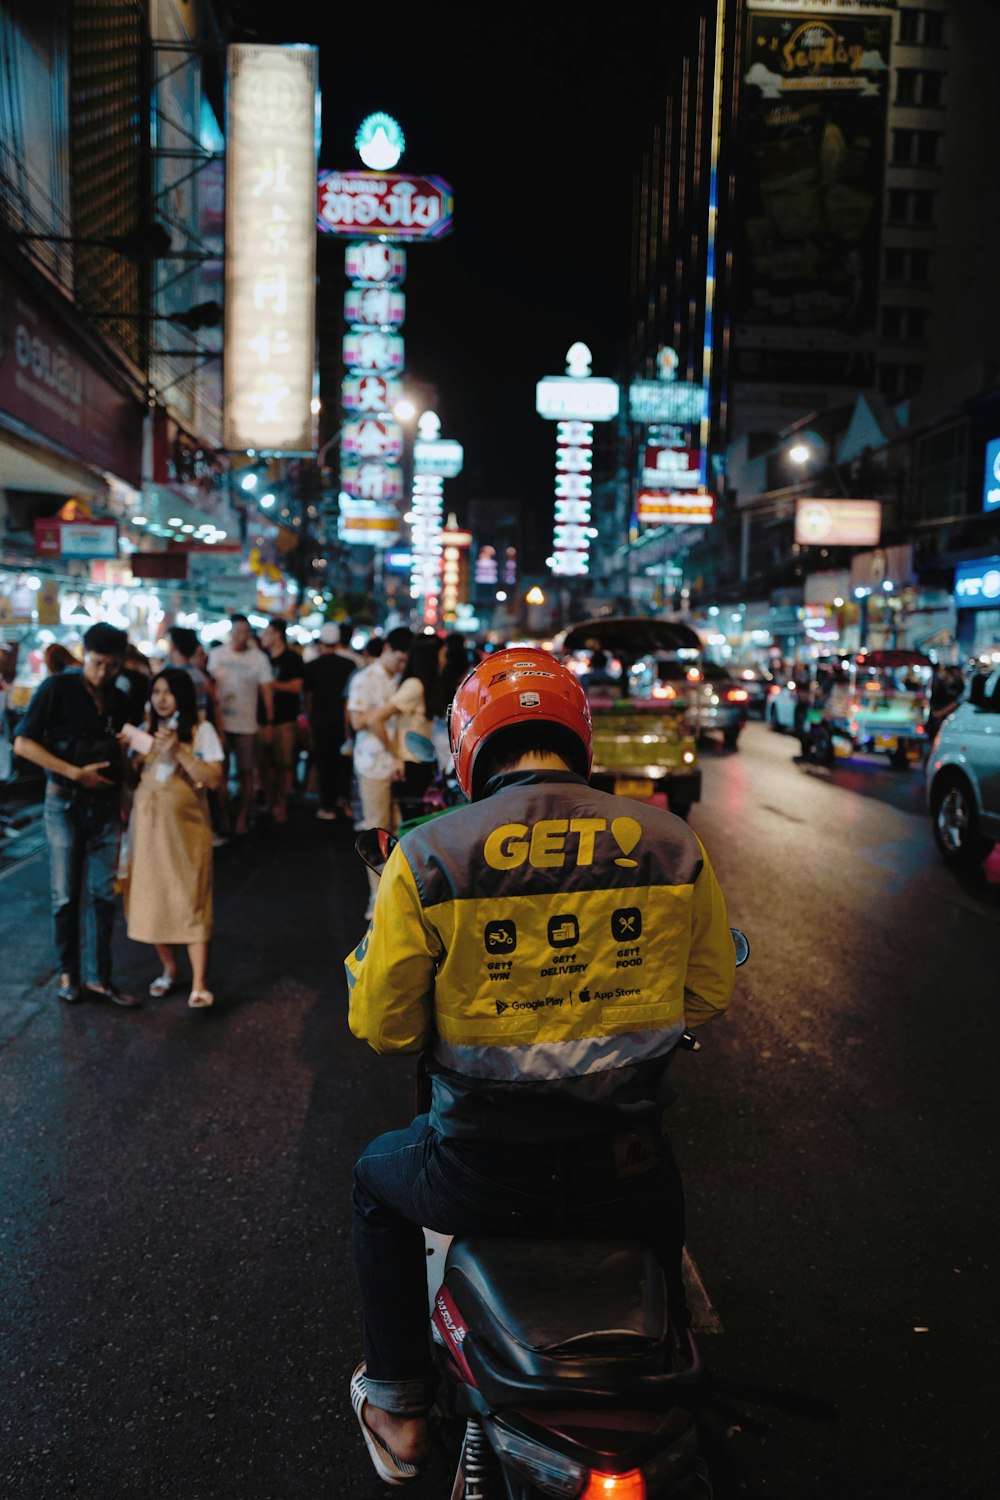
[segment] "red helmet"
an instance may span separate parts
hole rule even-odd
[[[484,776],[475,769],[483,747],[499,734],[539,726],[538,745],[561,753],[579,774],[589,778],[592,762],[592,728],[588,700],[575,675],[548,653],[536,648],[517,647],[490,654],[459,685],[449,710],[449,737],[459,783],[465,795],[473,800],[482,795]]]

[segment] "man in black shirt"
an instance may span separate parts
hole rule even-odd
[[[346,687],[357,666],[341,648],[341,632],[335,623],[322,625],[319,637],[320,655],[305,665],[303,675],[306,711],[319,784],[320,806],[316,815],[322,821],[351,816],[350,789],[352,762],[349,756],[342,754],[342,748],[349,731],[346,714]]]
[[[259,757],[259,770],[267,804],[277,825],[287,824],[287,806],[293,778],[297,722],[303,681],[303,662],[301,656],[287,646],[285,619],[278,617],[271,619],[261,635],[261,643],[271,662],[273,677],[273,720],[265,720],[258,735]]]
[[[131,1008],[140,1002],[117,989],[112,982],[112,934],[115,911],[114,887],[121,830],[120,793],[125,761],[121,732],[129,717],[129,699],[113,685],[120,671],[127,643],[126,633],[102,622],[91,627],[84,637],[84,666],[48,678],[38,687],[23,718],[14,745],[16,753],[45,770],[47,781],[44,820],[50,850],[52,905],[59,973],[58,997],[72,1004],[81,1000],[80,919],[86,865],[86,885],[95,923],[97,979],[85,988],[119,1006]]]

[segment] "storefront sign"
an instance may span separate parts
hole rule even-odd
[[[428,442],[417,439],[414,445],[414,462],[415,472],[419,474],[437,474],[444,478],[455,478],[462,471],[464,460],[464,452],[463,445],[454,440],[440,439]]]
[[[849,14],[889,14],[898,10],[898,0],[747,0],[748,10],[790,11],[799,12],[807,11],[813,15],[822,15],[826,13]]]
[[[987,511],[1000,509],[1000,437],[987,443],[986,447],[984,489],[983,494],[983,508]]]
[[[629,415],[631,421],[644,425],[660,423],[688,426],[700,422],[706,411],[707,398],[703,387],[692,383],[639,380],[629,386]]]
[[[406,303],[405,294],[392,289],[386,285],[359,285],[348,290],[345,294],[344,304],[345,320],[351,325],[389,329],[402,325],[405,319]]]
[[[345,267],[348,280],[356,284],[383,284],[396,287],[406,279],[406,251],[379,241],[355,243],[347,246],[345,254]]]
[[[398,373],[403,371],[405,356],[403,339],[397,334],[374,329],[352,329],[343,338],[343,362],[354,374],[368,372],[381,372]]]
[[[131,570],[135,578],[182,581],[187,579],[189,558],[186,552],[153,552],[133,554],[130,559]]]
[[[361,235],[379,236],[392,241],[412,241],[438,238],[450,231],[453,217],[453,199],[451,187],[439,178],[363,171],[324,171],[319,174],[317,227],[321,233],[356,238]]]
[[[358,374],[347,376],[342,383],[342,401],[346,411],[371,413],[377,415],[390,412],[403,393],[402,382],[392,375]]]
[[[41,627],[51,627],[60,624],[60,595],[58,585],[52,580],[43,580],[36,596],[37,624]]]
[[[640,491],[637,496],[637,519],[642,526],[671,524],[680,526],[691,525],[710,525],[714,520],[715,499],[713,495],[678,491]]]
[[[384,547],[392,546],[399,538],[399,523],[396,511],[393,507],[353,501],[341,495],[339,510],[338,534],[341,541],[351,544]]]
[[[958,608],[988,608],[1000,610],[1000,557],[996,556],[974,562],[957,565],[955,572],[954,601]]]
[[[646,445],[643,454],[642,484],[645,489],[696,489],[702,482],[700,464],[700,454],[699,450],[682,447],[665,447]]]
[[[881,535],[881,503],[873,500],[846,500],[809,498],[796,501],[796,509],[794,539],[797,544],[807,546],[877,546]]]
[[[402,455],[404,444],[402,428],[394,420],[370,417],[345,423],[342,428],[341,444],[344,455],[358,459],[373,459],[390,460],[398,458]]]
[[[121,392],[91,365],[87,356],[63,330],[56,318],[30,296],[22,292],[6,271],[0,269],[0,409],[83,462],[109,472],[135,486],[140,483],[144,408]]]
[[[566,376],[543,377],[536,385],[536,413],[547,420],[562,420],[575,419],[588,422],[609,421],[618,415],[620,401],[620,389],[616,382],[608,378],[589,376],[583,379]]]
[[[267,453],[308,454],[315,450],[315,419],[311,411],[315,363],[315,260],[314,201],[317,143],[317,48],[299,45],[279,46],[239,44],[228,47],[228,111],[227,142],[224,445],[231,450],[255,449]]]
[[[118,527],[115,521],[71,522],[52,517],[34,522],[35,555],[46,557],[81,560],[94,559],[118,559]]]
[[[395,501],[403,496],[403,472],[398,465],[369,458],[361,463],[343,463],[341,469],[341,483],[343,492],[353,498],[378,502]]]

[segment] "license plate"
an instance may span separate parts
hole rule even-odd
[[[875,745],[876,749],[894,752],[897,748],[897,737],[884,734],[876,734],[875,739]]]
[[[652,797],[654,790],[653,783],[646,779],[617,778],[615,782],[615,792],[619,795],[640,799],[646,799]]]

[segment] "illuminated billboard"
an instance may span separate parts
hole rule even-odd
[[[797,499],[794,538],[796,544],[808,546],[878,546],[881,534],[881,503],[873,500],[848,500],[817,498]]]
[[[738,162],[741,199],[734,264],[737,270],[733,373],[735,381],[862,385],[874,379],[892,18],[884,9],[819,7],[804,0],[799,6],[747,11]]]
[[[316,47],[238,44],[228,47],[224,389],[223,444],[229,449],[306,455],[315,451],[315,419],[310,407],[314,393],[316,266],[315,199],[318,136],[317,51]]]

